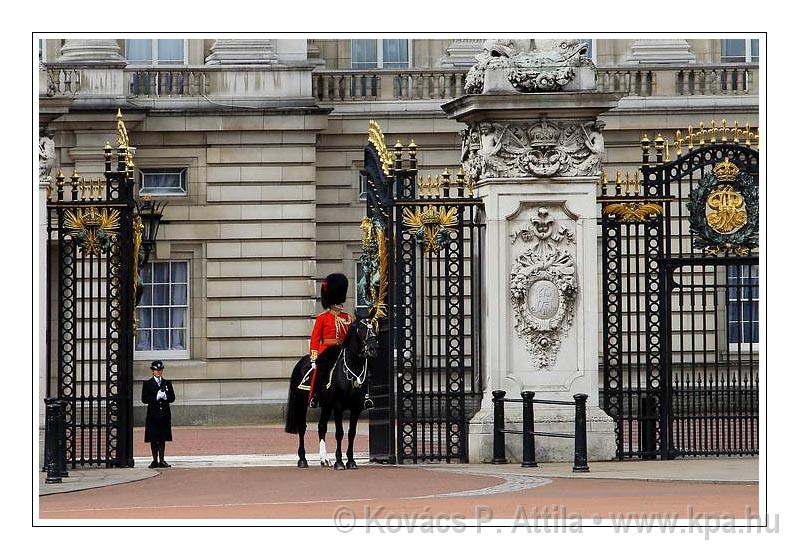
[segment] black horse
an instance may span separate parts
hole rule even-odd
[[[353,446],[358,420],[363,408],[369,361],[377,356],[377,340],[369,319],[362,319],[353,323],[341,345],[331,346],[318,356],[317,363],[320,373],[316,381],[316,391],[321,411],[318,426],[320,442],[320,462],[322,466],[330,466],[325,443],[328,422],[332,413],[335,421],[336,448],[334,469],[357,469],[353,456]],[[308,392],[297,388],[311,365],[310,356],[306,354],[296,365],[291,376],[286,413],[285,432],[299,434],[298,467],[307,469],[308,463],[305,456],[304,439],[307,424]],[[341,443],[344,433],[342,419],[344,410],[350,411],[350,423],[348,435],[347,464],[342,463]],[[330,370],[330,376],[321,373]]]

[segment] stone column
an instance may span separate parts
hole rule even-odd
[[[271,64],[277,61],[275,41],[271,39],[217,39],[211,48],[211,52],[206,59],[206,64],[212,65]]]
[[[61,53],[57,61],[58,62],[103,63],[124,61],[117,41],[113,39],[67,39],[61,48]]]
[[[692,64],[696,62],[696,56],[691,52],[691,48],[688,42],[683,39],[674,38],[672,39],[639,39],[632,46],[627,59],[628,63],[649,64]]]
[[[61,53],[56,63],[50,66],[57,68],[62,68],[67,72],[73,72],[70,79],[74,82],[73,91],[76,97],[124,97],[125,90],[123,72],[126,62],[122,56],[117,41],[113,39],[67,39],[61,49]]]
[[[520,398],[521,391],[535,391],[536,398],[572,402],[574,393],[588,394],[587,428],[590,460],[612,459],[615,451],[614,427],[610,418],[600,409],[598,395],[598,293],[596,188],[603,151],[603,123],[596,118],[616,105],[618,97],[590,90],[575,92],[469,94],[442,106],[448,116],[465,124],[463,149],[465,170],[477,180],[477,194],[485,203],[486,244],[483,250],[484,297],[483,322],[486,390],[480,410],[469,425],[470,462],[491,460],[493,435],[492,390],[506,390],[508,398]],[[573,433],[574,406],[534,405],[537,431]],[[537,437],[536,461],[572,461],[574,449],[572,439]],[[507,425],[521,425],[521,405],[509,403],[506,408]],[[508,457],[521,459],[521,437],[506,437]]]

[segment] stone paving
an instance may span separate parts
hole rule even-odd
[[[356,439],[357,471],[336,472],[319,466],[315,432],[305,438],[310,469],[296,469],[296,437],[282,432],[279,426],[251,427],[175,427],[175,441],[168,445],[167,458],[173,469],[147,469],[150,459],[142,442],[137,441],[134,469],[76,469],[60,484],[44,484],[44,474],[40,475],[40,510],[42,518],[253,518],[332,518],[339,503],[363,512],[367,505],[399,512],[432,507],[443,513],[469,516],[477,503],[488,504],[495,516],[514,515],[515,508],[528,505],[540,512],[559,504],[581,515],[601,515],[621,511],[682,514],[689,507],[712,513],[743,514],[758,507],[758,458],[718,458],[590,463],[590,473],[573,473],[569,463],[541,463],[535,468],[521,468],[519,464],[434,464],[399,466],[369,464],[365,432]],[[160,503],[151,506],[142,497],[158,494]],[[327,439],[329,454],[333,452],[334,442],[330,433]]]

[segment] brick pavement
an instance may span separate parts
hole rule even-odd
[[[296,453],[298,441],[297,435],[284,433],[282,426],[272,425],[264,426],[226,426],[222,427],[188,426],[173,427],[173,441],[168,443],[166,449],[166,456],[231,455],[272,454],[281,454]],[[150,447],[144,440],[144,428],[134,428],[134,457],[146,457],[150,455]],[[368,425],[364,423],[359,428],[355,443],[355,452],[368,452]],[[310,424],[305,437],[306,451],[314,453],[318,450],[317,425]],[[335,439],[333,433],[334,425],[331,421],[326,439],[328,450],[334,449]],[[346,434],[342,444],[346,449]]]

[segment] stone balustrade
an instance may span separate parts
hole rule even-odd
[[[113,95],[141,98],[193,98],[206,96],[271,97],[286,93],[292,96],[312,95],[319,103],[407,100],[452,99],[462,95],[467,68],[335,70],[315,70],[311,75],[311,92],[306,91],[307,83],[301,73],[309,72],[307,68],[264,67],[232,67],[203,65],[167,67],[135,66],[87,69],[79,65],[64,63],[45,64],[48,96]],[[758,95],[758,64],[651,65],[602,66],[597,69],[597,89],[605,93],[618,92],[632,96]],[[280,87],[269,86],[264,74],[280,73],[285,83]]]
[[[312,88],[314,98],[323,103],[350,101],[451,99],[463,95],[463,87],[467,69],[440,68],[438,69],[338,70],[317,70],[312,75]]]
[[[205,66],[160,68],[150,66],[138,68],[129,66],[124,69],[126,89],[126,96],[151,98],[166,97],[192,97],[208,95],[210,86],[209,75]]]
[[[598,68],[597,75],[597,89],[602,92],[620,92],[632,96],[684,96],[707,95],[758,95],[758,64],[735,64],[693,65],[646,65],[606,67]]]

